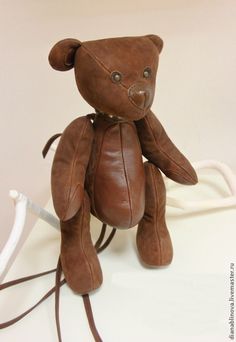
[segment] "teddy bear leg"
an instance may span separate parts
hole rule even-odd
[[[81,294],[85,294],[99,287],[102,282],[102,272],[95,248],[92,243],[90,232],[90,203],[88,195],[84,190],[84,198],[80,209],[73,218],[67,221],[61,221],[61,255],[60,255],[63,272],[66,280],[70,288],[77,293]]]
[[[145,211],[142,220],[139,222],[136,239],[138,251],[143,262],[151,266],[161,266],[169,264],[172,260],[173,254],[172,242],[166,225],[165,218],[166,191],[162,175],[155,165],[149,162],[144,162],[145,176]]]

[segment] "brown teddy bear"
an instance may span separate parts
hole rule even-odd
[[[52,49],[49,56],[49,62],[54,69],[64,71],[74,68],[77,86],[82,96],[94,109],[95,113],[75,119],[63,132],[54,157],[51,179],[53,203],[61,224],[61,264],[68,285],[77,293],[85,294],[99,287],[102,282],[102,273],[98,258],[90,236],[90,213],[106,224],[123,230],[138,225],[137,236],[137,248],[141,259],[146,265],[157,266],[167,265],[171,262],[173,254],[172,244],[165,220],[165,207],[166,191],[160,170],[169,178],[182,184],[197,184],[197,176],[189,162],[170,140],[161,124],[150,109],[154,98],[159,55],[163,46],[163,40],[154,34],[138,37],[121,37],[82,42],[75,39],[65,39],[57,43]],[[142,156],[146,157],[147,161],[143,163]]]

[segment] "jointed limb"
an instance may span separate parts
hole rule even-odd
[[[168,177],[177,182],[183,184],[197,184],[197,176],[195,171],[188,160],[184,156],[177,148],[170,139],[166,133],[163,127],[159,121],[153,113],[150,111],[144,118],[140,120],[135,122],[137,129],[142,149],[143,155],[151,162],[161,169],[164,174]]]
[[[141,258],[147,265],[156,266],[161,266],[169,264],[172,260],[173,254],[171,239],[166,225],[165,218],[166,191],[162,176],[160,172],[155,165],[145,161],[144,165],[146,186],[145,199],[145,212],[143,217],[138,226],[137,235],[137,247]]]
[[[84,191],[83,200],[80,209],[73,218],[67,221],[61,221],[61,254],[60,256],[64,275],[68,284],[76,293],[85,294],[99,287],[102,282],[102,273],[97,254],[92,242],[90,232],[90,205],[89,198],[86,191]]]
[[[94,135],[93,127],[88,117],[84,116],[76,119],[65,129],[62,135],[55,154],[52,167],[51,180],[52,196],[55,210],[60,220],[65,221],[73,217],[79,210],[83,199],[84,191],[84,183],[86,170],[90,156],[91,149]]]

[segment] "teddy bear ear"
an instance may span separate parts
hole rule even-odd
[[[159,52],[160,54],[161,52],[163,47],[163,43],[164,44],[162,39],[160,37],[156,35],[150,34],[151,35],[147,35],[147,36],[156,46]]]
[[[68,38],[60,41],[55,44],[51,50],[48,57],[50,65],[56,70],[61,71],[65,71],[69,70],[74,67],[74,60],[75,54],[78,48],[80,47],[82,43],[78,40],[70,38]]]

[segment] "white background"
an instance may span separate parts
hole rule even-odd
[[[50,158],[45,162],[41,156],[41,150],[48,138],[54,133],[61,132],[66,125],[76,117],[91,112],[90,108],[77,92],[72,71],[64,73],[57,72],[51,69],[47,60],[48,53],[54,43],[63,38],[72,37],[85,40],[128,35],[159,34],[166,44],[161,55],[156,94],[153,110],[160,119],[172,139],[191,161],[212,157],[227,163],[236,171],[235,142],[235,99],[236,67],[235,41],[236,35],[236,2],[231,0],[191,1],[187,0],[107,1],[56,1],[50,0],[34,1],[30,0],[14,1],[0,0],[0,61],[1,65],[0,80],[1,127],[0,200],[1,227],[0,232],[0,249],[6,240],[13,221],[13,206],[8,197],[9,189],[14,188],[25,193],[43,207],[50,195]],[[32,218],[27,225],[32,227]]]

